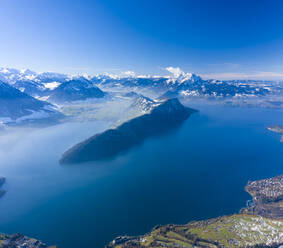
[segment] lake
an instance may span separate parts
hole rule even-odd
[[[250,197],[244,190],[247,181],[269,177],[283,173],[283,145],[280,141],[280,136],[267,130],[266,126],[273,124],[283,124],[283,111],[273,109],[239,108],[200,105],[195,107],[201,111],[192,116],[178,129],[164,136],[152,138],[113,161],[67,166],[61,166],[57,163],[61,155],[66,149],[88,137],[109,127],[112,123],[100,121],[77,123],[66,123],[51,127],[38,129],[24,128],[8,130],[0,135],[0,175],[8,178],[5,187],[7,193],[0,201],[0,231],[6,233],[20,232],[26,235],[40,239],[51,245],[55,244],[62,248],[90,247],[94,248],[103,247],[118,235],[139,235],[150,231],[155,225],[172,223],[183,224],[190,221],[215,217],[225,214],[237,213]]]

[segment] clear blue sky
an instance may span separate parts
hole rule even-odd
[[[0,3],[0,67],[30,68],[37,71],[80,72],[96,73],[101,72],[108,72],[112,73],[128,70],[132,70],[139,74],[151,73],[156,74],[165,74],[164,68],[168,66],[180,66],[184,71],[212,75],[216,77],[251,76],[266,78],[283,78],[283,1],[279,0],[133,0],[7,0]]]

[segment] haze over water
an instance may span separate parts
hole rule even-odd
[[[0,201],[0,232],[11,233],[20,232],[32,237],[37,237],[51,245],[55,244],[62,248],[89,247],[102,247],[118,235],[139,235],[149,231],[156,225],[172,223],[181,224],[194,220],[204,219],[238,212],[250,197],[243,189],[248,180],[270,177],[282,173],[283,146],[278,135],[267,130],[267,125],[283,123],[283,111],[271,109],[235,108],[212,106],[193,106],[201,111],[192,116],[177,130],[165,136],[149,139],[144,143],[113,161],[67,166],[61,166],[57,163],[61,155],[67,148],[88,137],[109,127],[109,122],[68,123],[41,129],[23,129],[1,134],[0,145],[0,175],[7,177],[7,193]]]

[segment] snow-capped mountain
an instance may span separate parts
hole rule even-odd
[[[202,80],[199,76],[197,80],[192,80],[190,79],[176,85],[176,87],[173,87],[161,96],[165,98],[176,97],[224,97],[245,96],[262,96],[267,94],[270,92],[268,89],[256,86],[245,84],[238,84],[230,82],[214,80]]]
[[[101,98],[106,94],[102,91],[85,77],[81,76],[69,76],[65,74],[49,72],[38,73],[28,70],[20,70],[8,68],[0,68],[0,80],[2,79],[3,82],[7,83],[20,91],[38,99],[42,99],[50,101],[50,102],[59,103],[74,101],[79,100],[84,100],[90,98]]]
[[[183,98],[200,97],[211,98],[221,98],[255,96],[264,96],[269,94],[282,92],[282,85],[268,84],[262,81],[244,80],[206,80],[195,74],[191,73],[186,73],[178,68],[168,67],[166,69],[172,74],[165,76],[133,76],[123,77],[115,75],[98,75],[93,77],[89,76],[69,76],[65,74],[48,72],[38,73],[28,70],[20,70],[8,68],[0,68],[0,79],[23,92],[28,94],[36,98],[58,103],[80,100],[84,100],[90,98],[100,98],[104,96],[106,91],[110,92],[114,91],[118,92],[133,91],[144,94],[146,89],[147,94],[150,90],[153,94],[149,94],[150,97],[162,96],[160,98],[180,97]]]
[[[156,102],[148,97],[145,96],[141,94],[138,94],[134,92],[130,92],[124,95],[130,97],[134,100],[133,101],[130,106],[129,109],[133,110],[133,108],[136,112],[145,113],[146,113],[152,110],[156,104]]]
[[[39,74],[38,74],[35,79],[37,81],[43,83],[50,83],[55,82],[62,83],[70,79],[70,77],[68,75],[60,73],[48,72],[44,72]]]
[[[12,68],[0,68],[0,80],[7,83],[12,84],[19,80],[34,80],[37,75],[37,73],[27,69],[20,70]]]
[[[63,82],[70,80],[68,76],[64,74],[48,72],[41,73],[37,73],[33,71],[27,69],[21,70],[10,68],[0,68],[0,81],[7,83],[25,93],[29,95],[37,98],[49,95],[47,94],[56,87],[57,87]]]
[[[106,75],[100,75],[91,78],[92,82],[99,87],[108,89],[109,88],[133,88],[131,89],[138,88],[146,88],[158,91],[163,89],[167,84],[167,82],[168,78],[164,77],[132,77],[120,78],[110,77]]]
[[[272,89],[256,81],[242,81],[235,80],[231,81],[211,80],[206,80],[195,74],[189,73],[185,73],[181,71],[174,71],[174,74],[170,76],[160,77],[140,77],[118,78],[103,77],[105,78],[101,79],[98,77],[91,78],[93,83],[105,89],[114,88],[128,88],[134,90],[142,89],[145,88],[154,91],[162,96],[162,98],[179,97],[203,97],[220,98],[240,96],[263,96],[271,93]]]
[[[11,124],[25,122],[29,122],[39,120],[54,120],[63,116],[56,109],[52,104],[46,102],[40,101],[28,95],[13,87],[6,83],[0,81],[0,122],[3,124]]]
[[[65,74],[49,72],[38,73],[30,70],[28,69],[24,69],[20,70],[12,68],[0,68],[0,81],[8,83],[12,85],[16,83],[18,81],[31,81],[39,83],[46,83],[57,82],[61,83],[69,79],[69,76]]]
[[[58,87],[51,91],[49,97],[48,96],[48,101],[58,103],[68,102],[81,100],[85,100],[91,98],[101,98],[105,96],[105,93],[96,86],[91,82],[85,78],[78,78],[68,81],[64,82],[58,86]]]
[[[47,94],[48,94],[49,89],[42,83],[31,80],[17,80],[12,86],[25,93],[31,96],[36,97],[41,97]]]

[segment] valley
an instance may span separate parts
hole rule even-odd
[[[10,102],[7,106],[7,100],[1,103],[0,116],[1,125],[20,125],[26,123],[38,123],[43,122],[52,124],[71,120],[102,118],[95,111],[96,107],[94,102],[109,103],[124,100],[124,104],[130,99],[132,104],[127,119],[132,118],[140,110],[144,113],[149,111],[153,102],[177,97],[182,101],[191,102],[206,100],[208,104],[217,104],[235,106],[258,106],[270,108],[281,108],[283,103],[282,98],[282,83],[270,81],[242,80],[226,80],[204,79],[197,75],[180,71],[176,74],[173,73],[167,76],[146,76],[124,77],[112,75],[71,75],[47,72],[39,73],[29,70],[19,70],[11,68],[0,68],[0,73],[1,91],[9,92],[10,98]],[[19,97],[23,98],[21,106],[16,105],[11,101]],[[85,109],[89,109],[89,115],[86,115]],[[132,91],[135,94],[127,94]],[[126,108],[124,112],[129,112]],[[147,102],[145,107],[144,102]]]
[[[178,1],[162,0],[10,0],[1,2],[0,13],[0,248],[283,248],[283,45],[283,0],[182,0]]]
[[[266,125],[279,134],[281,129],[270,124],[282,122],[281,107],[282,92],[280,84],[273,82],[203,80],[197,75],[186,73],[161,77],[116,77],[101,75],[92,77],[47,73],[16,72],[10,69],[10,73],[2,71],[2,93],[8,97],[2,104],[0,154],[2,175],[9,179],[3,187],[0,209],[4,217],[0,221],[2,236],[3,247],[27,244],[29,248],[46,247],[45,243],[64,248],[76,248],[80,246],[103,247],[109,243],[107,247],[240,247],[251,246],[272,247],[282,243],[281,231],[281,200],[275,199],[266,201],[264,197],[258,196],[260,190],[270,186],[270,193],[279,188],[274,179],[249,182],[246,189],[254,199],[238,214],[248,197],[241,191],[250,178],[264,178],[268,170],[270,176],[281,173],[282,147],[273,135],[264,132]],[[146,235],[136,236],[149,230],[158,223],[162,223]],[[189,224],[171,225],[166,223],[182,223],[189,220]],[[65,220],[74,223],[65,229]],[[27,237],[39,237],[43,242]],[[69,235],[80,232],[82,236]],[[10,234],[19,232],[25,235]],[[269,231],[274,235],[270,239]],[[22,101],[20,105],[12,104]]]

